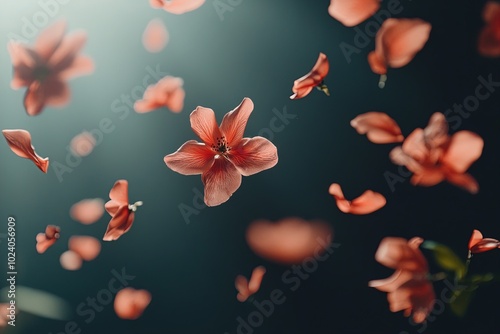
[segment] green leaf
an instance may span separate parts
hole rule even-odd
[[[458,279],[462,279],[466,273],[466,266],[464,262],[448,247],[444,245],[437,243],[433,241],[425,241],[422,245],[423,248],[431,250],[437,263],[443,270],[450,271],[454,272]]]
[[[477,289],[477,285],[473,285],[461,290],[457,290],[453,291],[453,299],[450,304],[450,308],[453,313],[457,316],[462,317],[466,314],[468,307],[476,289]]]

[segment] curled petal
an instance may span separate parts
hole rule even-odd
[[[368,283],[369,286],[377,289],[384,292],[391,292],[396,290],[402,285],[409,281],[413,278],[413,273],[409,271],[405,270],[396,270],[390,277],[383,279],[377,280],[373,280]]]
[[[128,231],[131,227],[133,223],[135,214],[134,212],[129,210],[128,205],[120,206],[110,221],[108,225],[107,229],[103,238],[104,241],[111,241],[116,240]]]
[[[49,158],[42,158],[36,153],[34,148],[31,144],[31,136],[29,132],[25,130],[16,129],[14,130],[3,130],[2,132],[7,141],[8,145],[15,154],[23,158],[29,159],[34,162],[39,169],[45,173],[47,173],[49,162]]]
[[[373,72],[380,75],[384,75],[387,74],[387,65],[384,56],[380,52],[372,51],[368,54],[368,62],[370,67]]]
[[[213,160],[213,164],[210,169],[202,174],[202,181],[205,187],[204,194],[204,201],[207,206],[216,206],[226,202],[241,185],[241,175],[231,162],[230,162],[221,156]]]
[[[245,276],[239,275],[238,275],[235,280],[235,286],[238,292],[237,296],[237,300],[241,302],[245,302],[251,294],[250,293],[248,287],[248,281]]]
[[[214,160],[215,152],[204,143],[200,143],[194,140],[190,140],[185,143],[175,152],[164,157],[164,161],[167,166],[174,171],[184,175],[192,175],[201,174],[210,169],[214,163],[215,159]]]
[[[408,156],[417,161],[423,163],[429,161],[431,152],[425,144],[424,133],[424,129],[418,128],[411,132],[404,141],[402,147],[402,151]]]
[[[484,142],[482,138],[473,132],[463,130],[456,133],[451,137],[449,145],[441,161],[445,165],[457,173],[463,173],[467,171],[472,163],[476,161],[481,156],[484,145]]]
[[[190,114],[190,119],[191,127],[194,132],[203,142],[209,146],[215,145],[217,143],[218,139],[222,138],[222,135],[216,120],[214,111],[212,109],[199,106]]]
[[[129,205],[128,192],[128,181],[122,179],[115,182],[115,183],[110,191],[109,196],[111,200],[105,204],[105,208],[110,215],[114,216],[119,207]]]
[[[324,53],[320,53],[316,63],[311,71],[297,80],[295,80],[292,89],[294,93],[289,99],[299,99],[304,97],[309,94],[314,87],[319,86],[327,75],[329,71],[329,62],[327,57]]]
[[[446,175],[444,171],[440,168],[422,168],[419,172],[414,174],[410,180],[411,184],[421,186],[428,187],[433,186],[440,183],[445,180]]]
[[[492,250],[498,248],[500,248],[500,241],[496,239],[488,238],[484,238],[471,247],[470,250],[472,254],[480,253]]]
[[[119,291],[116,295],[114,302],[114,309],[117,316],[123,319],[134,320],[140,317],[144,311],[150,303],[152,298],[150,293],[145,290],[137,290],[131,287],[127,287]]]
[[[36,239],[37,242],[36,247],[37,252],[40,254],[44,253],[48,248],[55,244],[55,242],[59,239],[60,235],[60,227],[53,225],[48,225],[45,231],[46,232],[37,234]]]
[[[473,234],[472,234],[468,244],[468,248],[469,250],[480,241],[483,239],[483,235],[480,231],[475,229],[474,231],[473,229]]]
[[[378,210],[386,205],[386,200],[384,196],[379,193],[374,192],[370,190],[365,191],[362,195],[352,201],[346,200],[339,184],[333,183],[329,188],[329,192],[335,199],[338,207],[342,212],[360,215],[368,214]]]
[[[375,13],[380,7],[380,0],[332,0],[328,9],[329,14],[344,25],[348,27],[356,26],[367,19]]]
[[[86,261],[90,261],[96,258],[99,254],[101,250],[101,244],[96,238],[88,236],[72,236],[69,240],[69,249],[74,252],[78,254],[82,259]]]
[[[256,293],[260,288],[263,277],[266,272],[266,271],[265,267],[261,266],[259,266],[253,269],[252,273],[251,278],[250,278],[248,286],[250,292],[252,293]]]
[[[152,19],[148,24],[142,36],[142,42],[146,50],[152,53],[156,53],[161,51],[166,45],[168,41],[169,37],[168,32],[162,20],[158,19]]]
[[[397,146],[399,147],[396,147],[392,150],[391,151],[389,155],[390,158],[393,163],[400,166],[404,166],[409,170],[414,173],[418,173],[421,172],[424,167],[410,156],[403,152],[403,150],[401,146]]]
[[[404,138],[399,127],[395,121],[385,113],[379,112],[370,112],[359,115],[350,122],[350,125],[360,134],[366,134],[368,139],[372,142],[380,144],[389,143],[402,142]]]
[[[226,114],[223,119],[221,123],[220,128],[221,133],[225,136],[227,142],[232,146],[237,146],[243,138],[244,131],[249,117],[254,107],[253,101],[249,98],[244,98],[242,102],[234,109]]]
[[[257,136],[252,138],[244,138],[240,143],[240,145],[232,150],[229,159],[243,176],[249,176],[274,167],[278,161],[277,147],[265,138]]]
[[[435,294],[431,283],[427,280],[412,280],[392,292],[388,293],[388,299],[390,306],[390,310],[394,313],[405,309],[405,315],[408,316],[412,314],[413,321],[416,323],[423,323],[432,310],[435,302]]]

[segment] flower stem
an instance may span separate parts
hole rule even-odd
[[[382,74],[380,77],[378,85],[379,88],[382,89],[385,87],[387,79],[387,75],[386,74]]]

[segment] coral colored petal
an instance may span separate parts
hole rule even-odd
[[[409,241],[402,238],[392,237],[386,237],[381,241],[376,253],[375,258],[378,262],[392,269],[402,269],[422,273],[428,271],[427,263],[421,252],[418,248],[418,244],[422,242],[420,238],[413,239]]]
[[[166,45],[168,41],[169,37],[167,30],[162,20],[158,19],[152,19],[148,24],[142,36],[142,42],[146,50],[152,53],[156,53],[161,51]]]
[[[77,76],[85,75],[93,73],[95,68],[94,61],[89,57],[81,55],[77,55],[74,59],[70,66],[59,72],[59,77],[65,80],[67,80]]]
[[[257,266],[253,271],[251,277],[249,281],[248,286],[249,291],[253,294],[257,292],[260,288],[263,278],[263,277],[266,272],[266,268],[262,266]]]
[[[31,84],[25,93],[24,102],[24,106],[29,116],[37,116],[44,108],[47,105],[62,107],[68,103],[70,99],[70,92],[66,83],[56,78],[51,78],[41,83],[36,81]]]
[[[120,207],[110,221],[108,225],[107,229],[103,238],[104,241],[112,241],[116,240],[128,231],[131,227],[133,223],[134,219],[135,213],[129,210],[127,205],[125,205]]]
[[[175,152],[164,157],[164,161],[167,166],[174,171],[184,175],[192,175],[201,174],[210,169],[214,163],[215,152],[204,143],[200,143],[194,140],[190,140],[185,143]]]
[[[41,62],[40,58],[36,52],[30,48],[22,44],[15,42],[9,42],[7,46],[13,66],[13,78],[11,84],[11,88],[17,89],[21,87],[28,86],[35,80],[34,74],[34,70]]]
[[[484,238],[471,247],[470,250],[473,254],[481,253],[495,249],[500,248],[500,242],[496,239],[488,238]]]
[[[387,74],[387,66],[385,61],[379,53],[375,51],[371,51],[368,55],[368,62],[371,69],[374,73],[381,75]]]
[[[374,192],[370,190],[365,191],[362,195],[355,199],[351,201],[346,200],[339,184],[333,183],[329,189],[329,193],[334,196],[338,207],[342,212],[360,215],[368,214],[378,210],[386,205],[386,200],[384,196],[378,193]]]
[[[15,154],[23,158],[27,158],[34,162],[39,169],[45,173],[47,173],[49,164],[49,158],[42,158],[36,153],[34,148],[31,143],[31,136],[28,131],[24,130],[14,129],[16,130],[3,130],[2,132],[7,141],[8,145]]]
[[[69,240],[68,244],[70,250],[78,254],[82,259],[86,261],[90,261],[96,258],[99,254],[101,250],[101,244],[96,238],[88,236],[72,236]]]
[[[63,39],[67,24],[64,20],[61,20],[41,31],[36,40],[34,48],[38,55],[46,62],[47,62],[57,49],[60,45]]]
[[[407,155],[413,159],[419,162],[424,162],[430,154],[429,150],[425,144],[424,133],[424,129],[418,128],[411,132],[404,141],[402,147],[402,151]]]
[[[98,221],[102,216],[104,212],[104,201],[99,198],[94,199],[85,199],[73,204],[70,210],[70,214],[71,218],[83,224],[87,225],[92,224]]]
[[[332,0],[328,9],[329,14],[344,25],[348,27],[356,26],[367,19],[375,13],[380,7],[380,0]]]
[[[449,138],[448,131],[448,124],[445,115],[439,112],[435,112],[431,117],[428,124],[423,131],[423,138],[426,146],[432,149],[440,147],[448,142]]]
[[[396,147],[392,150],[391,151],[389,155],[390,158],[393,163],[400,166],[404,166],[409,170],[414,173],[418,173],[421,172],[424,167],[419,163],[411,157],[403,152],[403,150],[401,146],[397,146],[399,147]]]
[[[290,95],[290,99],[299,99],[304,97],[310,93],[313,88],[321,84],[329,71],[329,62],[327,57],[324,53],[320,53],[316,62],[313,68],[310,72],[298,79],[294,81],[294,86],[293,84],[292,91],[296,94]]]
[[[70,145],[70,149],[73,154],[77,156],[83,157],[89,155],[93,150],[96,144],[96,140],[92,134],[87,131],[85,131],[72,138]]]
[[[61,43],[58,49],[54,53],[50,59],[48,64],[52,69],[53,73],[59,73],[67,69],[72,66],[80,51],[84,46],[87,40],[87,35],[85,31],[76,31],[66,36]]]
[[[165,104],[168,109],[175,113],[180,113],[182,110],[184,106],[185,93],[184,88],[180,87],[171,92],[170,97],[166,104]]]
[[[483,239],[483,235],[480,231],[475,229],[472,234],[470,239],[468,245],[469,250],[480,241]]]
[[[377,280],[373,280],[368,283],[369,286],[377,289],[384,292],[390,292],[394,291],[398,288],[403,284],[409,281],[413,276],[412,272],[405,270],[396,270],[390,277],[383,279]]]
[[[111,200],[106,203],[105,207],[109,214],[113,216],[116,212],[119,206],[128,205],[129,201],[128,194],[128,181],[123,179],[122,179],[115,182],[115,183],[110,191],[109,196]]]
[[[446,175],[441,168],[422,168],[419,172],[414,174],[410,180],[411,184],[421,186],[428,187],[436,185],[440,183],[445,180]]]
[[[479,191],[479,185],[475,178],[470,175],[471,174],[465,173],[462,174],[458,173],[447,173],[446,172],[445,177],[448,182],[469,192],[472,194],[477,194]]]
[[[137,290],[133,288],[128,287],[119,291],[116,295],[114,302],[114,309],[117,316],[123,319],[134,320],[138,318],[142,315],[144,311],[150,303],[152,298],[150,293],[145,290]]]
[[[230,153],[229,159],[243,176],[249,176],[271,168],[277,164],[278,160],[277,147],[268,140],[268,139],[259,136],[251,138],[244,138],[238,147],[232,149]]]
[[[217,139],[221,139],[222,135],[220,131],[216,120],[214,111],[212,109],[199,106],[190,114],[190,119],[191,127],[195,134],[206,144],[210,146],[217,144]]]
[[[457,173],[464,173],[470,166],[474,162],[481,156],[484,145],[484,142],[482,138],[473,132],[463,130],[456,133],[451,137],[448,149],[446,151],[441,161],[445,165]]]
[[[350,122],[350,125],[360,134],[366,134],[368,139],[372,142],[380,144],[389,143],[402,142],[404,138],[399,127],[395,121],[385,113],[379,112],[370,112],[359,115]]]
[[[63,268],[67,270],[74,271],[80,269],[82,265],[82,260],[80,256],[76,253],[70,250],[67,251],[61,254],[60,259],[60,263]]]
[[[162,1],[156,0],[150,0],[151,6],[155,8],[162,8],[166,11],[170,13],[179,15],[197,9],[205,3],[205,0],[160,0]]]
[[[248,98],[244,98],[240,104],[234,109],[226,114],[223,119],[221,123],[220,128],[221,133],[225,136],[227,142],[231,146],[235,146],[239,144],[243,137],[244,131],[249,117],[254,107],[252,100]]]
[[[219,158],[215,159],[211,168],[202,174],[202,181],[205,187],[204,194],[204,201],[207,206],[217,206],[227,201],[240,186],[242,177],[241,175],[231,162],[220,156]]]

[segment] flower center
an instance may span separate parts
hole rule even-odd
[[[50,70],[48,67],[44,66],[40,66],[36,68],[35,68],[33,72],[33,77],[34,75],[35,80],[40,81],[40,82],[45,80],[49,75],[50,74]]]
[[[217,143],[211,146],[214,151],[220,154],[224,155],[230,151],[231,149],[231,148],[226,141],[225,136],[221,136],[223,137],[216,137]]]

